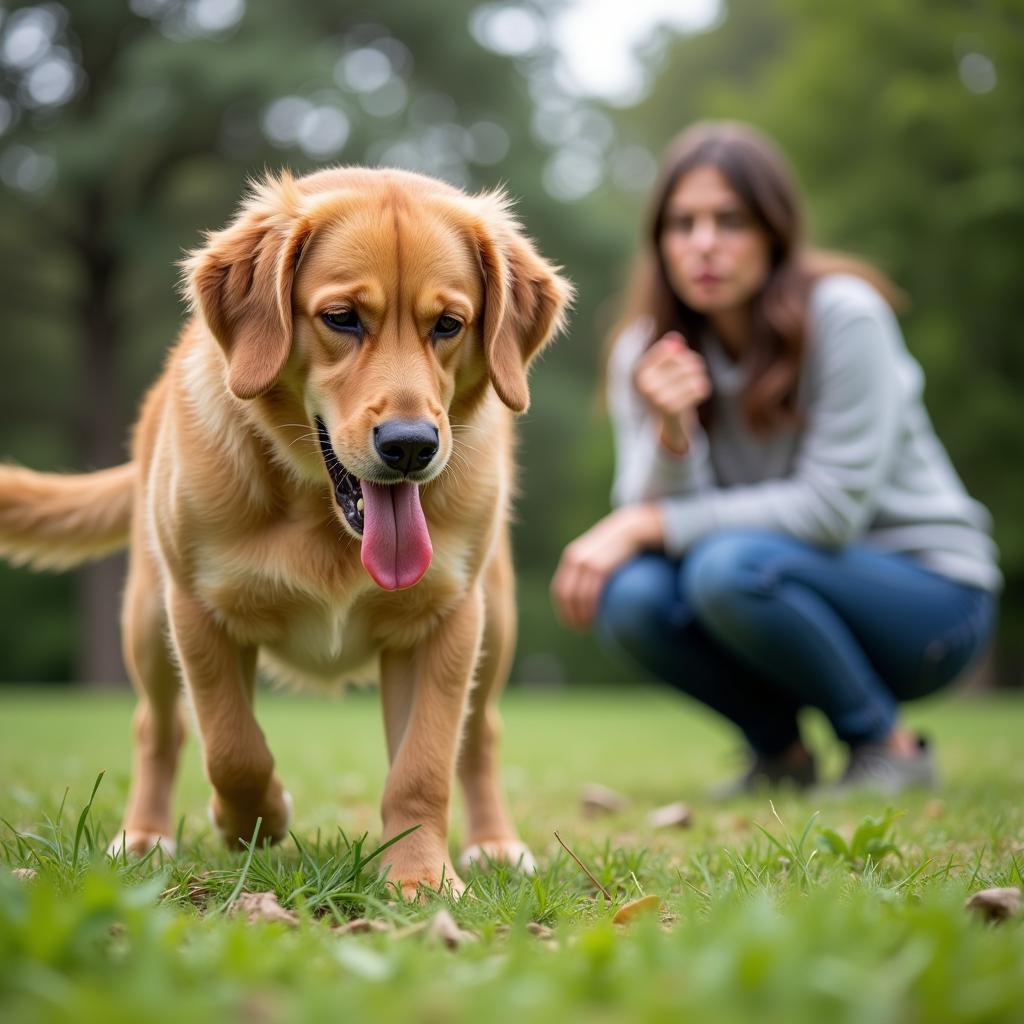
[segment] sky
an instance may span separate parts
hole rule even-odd
[[[573,0],[573,4],[554,23],[554,40],[562,54],[564,71],[577,92],[619,103],[626,103],[638,99],[644,90],[646,78],[643,67],[633,54],[633,48],[660,26],[681,30],[697,30],[710,24],[719,12],[719,0]]]

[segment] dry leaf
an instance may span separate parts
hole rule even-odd
[[[476,941],[476,935],[460,929],[451,914],[445,909],[440,909],[430,921],[425,932],[426,938],[430,941],[439,941],[450,949],[455,949],[467,942]]]
[[[655,912],[661,907],[661,897],[653,894],[644,896],[625,904],[619,908],[612,919],[614,924],[623,924],[631,922],[635,918],[644,914]]]
[[[589,818],[621,812],[628,805],[628,800],[622,795],[600,784],[592,783],[584,787],[581,798],[583,812],[585,816]]]
[[[1015,887],[989,889],[976,892],[966,899],[965,906],[976,911],[991,921],[1002,921],[1018,913],[1021,908],[1021,890]]]
[[[299,924],[299,917],[293,912],[281,907],[274,892],[269,891],[257,893],[243,893],[237,899],[231,909],[232,914],[244,913],[251,924],[260,921],[270,921],[283,923],[292,926]]]
[[[689,828],[693,822],[692,810],[683,802],[677,802],[657,808],[648,815],[648,824],[653,828]]]
[[[377,919],[355,918],[343,924],[333,926],[331,930],[336,934],[343,934],[347,935],[374,932],[387,932],[392,930],[386,922]]]
[[[552,929],[537,922],[530,921],[526,926],[527,931],[533,935],[545,941],[553,939],[554,933]]]
[[[185,898],[195,906],[205,909],[207,903],[208,889],[197,880],[207,876],[210,872],[204,872],[200,875],[195,876],[189,880],[183,881],[165,890],[160,894],[162,899],[168,899],[176,896],[183,891]]]
[[[425,920],[421,920],[395,930],[392,934],[394,939],[403,939],[423,933],[427,929],[429,922]]]
[[[11,871],[12,876],[20,881],[27,883],[35,881],[38,876],[37,870],[32,868],[18,868]]]

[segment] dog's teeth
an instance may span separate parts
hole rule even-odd
[[[364,511],[364,498],[359,498],[356,503],[356,508],[359,513]]]

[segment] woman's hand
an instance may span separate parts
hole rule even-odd
[[[655,503],[623,506],[610,513],[565,548],[551,583],[551,593],[556,612],[565,625],[579,629],[587,628],[595,617],[602,592],[610,576],[619,566],[642,550],[663,546],[664,530],[661,510]]]
[[[634,386],[660,421],[660,440],[663,445],[678,455],[684,455],[689,449],[690,437],[696,417],[696,407],[711,394],[711,386],[703,358],[687,346],[682,335],[677,332],[668,332],[652,345],[640,360],[634,374]]]

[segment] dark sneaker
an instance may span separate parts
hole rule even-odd
[[[738,778],[714,788],[709,794],[710,799],[724,801],[758,792],[770,788],[791,788],[797,790],[804,790],[814,786],[817,781],[816,765],[812,756],[799,765],[794,765],[790,759],[781,757],[770,758],[755,753],[746,769]]]
[[[831,792],[842,793],[857,791],[871,791],[887,795],[894,795],[912,788],[930,788],[937,785],[938,777],[932,750],[924,738],[918,737],[918,748],[912,756],[901,756],[876,743],[864,744],[851,748],[848,765],[840,780],[831,788]]]

